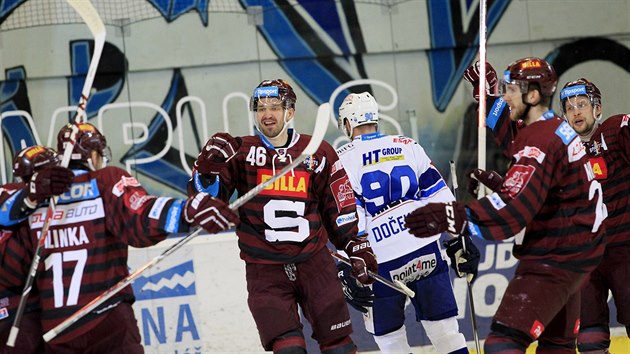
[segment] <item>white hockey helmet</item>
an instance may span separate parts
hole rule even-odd
[[[352,131],[355,127],[367,124],[378,124],[379,117],[378,114],[378,104],[372,95],[366,91],[362,93],[352,93],[347,96],[342,103],[339,108],[338,128],[345,133],[348,137],[352,137]],[[345,129],[345,121],[347,120],[351,127],[350,131]]]

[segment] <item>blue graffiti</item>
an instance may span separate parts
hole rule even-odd
[[[30,114],[30,106],[25,83],[26,77],[26,71],[22,66],[5,70],[7,80],[0,82],[0,112],[5,112],[19,110],[25,111]],[[12,156],[24,147],[37,144],[34,134],[27,122],[22,116],[16,115],[11,115],[2,119],[2,126],[3,134],[9,146],[10,151],[6,154]]]
[[[178,157],[177,151],[171,147],[169,154],[161,159],[149,163],[134,165],[135,170],[149,176],[153,179],[185,194],[185,187],[190,177],[182,167]],[[125,161],[129,159],[147,158],[156,155],[159,150],[155,150],[164,146],[165,136],[167,128],[164,118],[161,114],[156,113],[149,124],[148,131],[148,138],[142,143],[134,145],[123,157],[120,161]],[[185,81],[180,70],[174,70],[170,88],[161,106],[169,115],[168,119],[170,119],[174,130],[177,126],[177,121],[170,117],[176,117],[175,109],[177,101],[182,97],[186,95],[185,88]]]
[[[478,16],[472,16],[468,32],[462,32],[461,25],[464,14],[478,10],[471,6],[470,0],[465,4],[465,8],[450,6],[456,2],[440,0],[431,0],[427,2],[431,37],[431,49],[428,53],[430,64],[433,100],[434,105],[441,113],[445,110],[453,96],[455,91],[461,80],[464,70],[471,65],[478,51],[479,41],[478,26],[473,26],[474,23],[478,23]],[[489,37],[511,0],[496,0],[489,3],[487,14],[487,32]]]
[[[279,64],[286,70],[289,75],[307,94],[314,101],[318,104],[327,102],[332,92],[339,86],[346,81],[359,78],[353,76],[344,69],[330,60],[321,59],[335,54],[321,39],[323,35],[330,37],[346,59],[352,54],[348,43],[344,35],[343,27],[337,7],[336,2],[331,0],[327,1],[299,0],[299,3],[311,17],[310,23],[316,23],[313,27],[308,26],[291,6],[279,6],[275,0],[239,0],[244,7],[255,6],[263,6],[263,24],[258,28],[279,58]],[[338,106],[349,91],[343,91],[334,106]]]
[[[209,0],[147,0],[147,2],[157,9],[160,13],[169,23],[172,22],[180,16],[190,11],[197,11],[199,14],[202,22],[206,27],[208,24],[208,8]]]
[[[0,23],[3,23],[16,8],[27,1],[28,0],[3,0],[5,1],[0,1]]]
[[[81,95],[91,60],[91,55],[93,44],[93,40],[79,40],[70,42],[71,62],[72,76],[68,79],[69,105],[78,105]],[[86,114],[88,118],[96,116],[100,108],[104,105],[114,101],[120,92],[125,81],[121,78],[115,82],[111,87],[104,88],[100,87],[89,95],[86,108]],[[106,62],[108,57],[103,57],[101,61]],[[93,86],[98,83],[96,77]]]

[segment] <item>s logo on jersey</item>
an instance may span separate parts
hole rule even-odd
[[[295,171],[294,175],[288,174],[281,177],[273,183],[265,188],[259,193],[263,195],[281,196],[307,198],[310,176],[309,172],[299,171]],[[270,180],[274,175],[273,170],[257,169],[257,184]]]

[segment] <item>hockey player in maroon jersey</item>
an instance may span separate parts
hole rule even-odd
[[[566,83],[560,93],[561,108],[566,119],[587,146],[587,151],[594,176],[602,184],[604,199],[609,214],[604,223],[606,227],[606,250],[601,263],[591,274],[588,282],[582,290],[581,323],[578,339],[578,349],[580,353],[608,353],[610,342],[608,294],[612,293],[617,311],[617,321],[626,327],[626,333],[630,336],[630,288],[628,281],[630,277],[630,184],[630,130],[628,126],[630,115],[617,114],[602,121],[602,103],[601,92],[594,83],[584,78]]]
[[[476,236],[490,240],[502,240],[515,237],[513,252],[519,263],[493,319],[490,333],[485,342],[484,353],[524,353],[531,342],[538,340],[538,353],[575,353],[575,342],[579,327],[580,289],[588,275],[599,263],[604,252],[603,221],[607,215],[603,199],[601,185],[593,176],[586,151],[577,134],[568,124],[554,114],[549,108],[557,82],[555,71],[546,61],[538,58],[524,58],[511,63],[506,70],[501,87],[502,99],[509,108],[509,117],[512,123],[522,120],[523,126],[513,140],[509,142],[507,152],[513,159],[499,191],[466,205],[460,203],[430,204],[411,213],[406,220],[411,232],[418,237],[425,237],[445,231],[460,235],[466,229]]]
[[[352,260],[354,273],[361,282],[370,283],[366,270],[376,271],[376,262],[368,241],[357,236],[357,220],[354,195],[347,176],[333,148],[324,140],[315,154],[267,189],[239,208],[240,224],[236,231],[242,259],[246,262],[246,274],[249,307],[257,326],[264,350],[280,353],[306,353],[306,347],[298,311],[298,304],[313,328],[313,338],[319,343],[322,353],[353,353],[357,349],[348,335],[352,332],[350,319],[335,264],[326,246],[328,239],[338,248],[346,251]],[[240,196],[272,176],[299,156],[312,137],[287,128],[289,123],[294,117],[296,97],[295,92],[285,80],[262,81],[251,96],[250,109],[255,113],[258,135],[235,138],[226,133],[215,134],[201,151],[195,164],[191,186],[195,191],[208,190],[227,199],[236,190]]]
[[[67,191],[72,182],[73,175],[71,171],[58,165],[60,158],[55,150],[40,145],[36,145],[22,149],[16,155],[13,162],[13,172],[15,183],[8,183],[0,188],[0,225],[5,227],[14,225],[25,220],[36,208],[39,204],[45,201],[53,195],[57,195]]]
[[[50,197],[66,192],[69,188],[72,182],[73,175],[71,171],[58,165],[60,157],[55,150],[42,146],[37,145],[23,149],[15,155],[13,162],[13,176],[16,183],[10,183],[2,186],[0,190],[0,203],[3,207],[1,213],[10,226],[3,225],[0,231],[0,264],[4,264],[5,259],[13,256],[13,243],[20,238],[12,236],[19,222],[24,220],[28,213],[34,211],[37,204]],[[3,282],[4,277],[0,275],[0,353],[38,354],[44,351],[43,333],[40,322],[40,311],[37,290],[31,291],[21,322],[20,331],[14,347],[10,349],[6,345],[9,334],[20,299],[22,288],[18,287],[9,288]],[[2,267],[2,275],[12,270]]]
[[[35,281],[39,290],[43,332],[48,331],[129,274],[127,265],[128,247],[148,247],[164,239],[169,232],[187,232],[189,224],[200,225],[211,233],[221,231],[238,222],[237,216],[221,201],[202,194],[188,200],[150,196],[136,179],[120,168],[105,165],[107,157],[106,139],[92,124],[80,123],[78,128],[70,165],[75,175],[70,191],[59,196],[49,231],[46,236],[43,253]],[[47,350],[56,353],[143,353],[138,327],[131,306],[135,298],[129,286],[47,344]],[[40,207],[29,218],[27,229],[21,228],[29,236],[17,235],[23,247],[13,249],[14,257],[5,257],[2,267],[13,271],[5,277],[16,286],[23,285],[35,245],[46,216],[46,207]],[[70,141],[72,125],[68,124],[59,131],[58,148],[61,152]]]

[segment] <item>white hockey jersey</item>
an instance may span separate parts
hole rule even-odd
[[[387,262],[405,255],[439,239],[439,234],[429,238],[417,238],[410,234],[404,225],[405,216],[417,208],[431,202],[452,202],[454,198],[446,183],[421,146],[415,140],[402,136],[390,136],[377,132],[357,137],[337,150],[341,162],[348,175],[357,200],[357,211],[359,219],[359,235],[366,233],[379,263]]]

